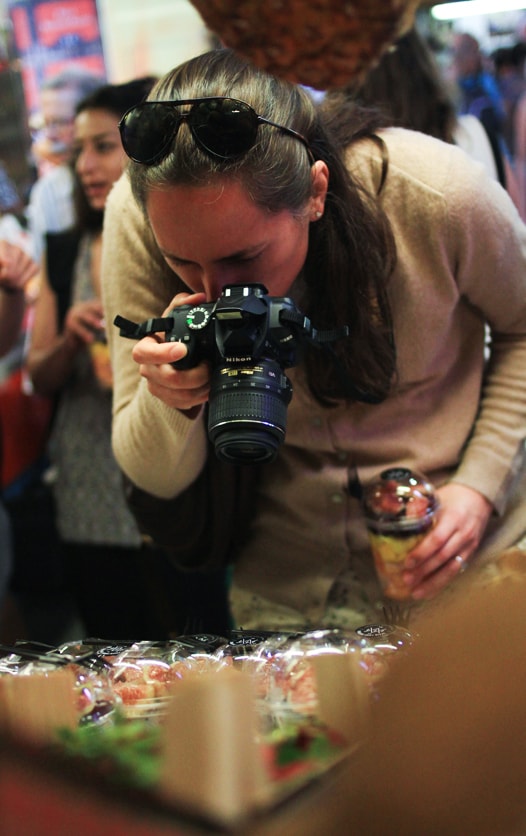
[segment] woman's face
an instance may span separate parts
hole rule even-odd
[[[103,210],[110,190],[123,171],[127,158],[123,150],[118,129],[118,119],[116,115],[103,109],[95,109],[82,111],[75,119],[75,136],[74,140],[75,168],[88,202],[93,209]]]
[[[301,218],[286,210],[272,213],[255,205],[241,184],[225,179],[219,183],[203,187],[185,186],[174,186],[150,192],[147,202],[147,209],[152,229],[159,247],[168,264],[192,291],[205,293],[207,301],[216,301],[227,284],[262,283],[271,296],[285,296],[302,268],[307,254],[309,225],[313,208],[307,205]]]

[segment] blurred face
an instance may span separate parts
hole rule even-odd
[[[150,192],[147,202],[147,210],[155,238],[167,263],[180,277],[191,291],[205,293],[208,301],[215,301],[227,284],[263,283],[271,296],[285,296],[302,268],[307,254],[309,222],[314,218],[315,209],[309,204],[300,218],[286,210],[276,213],[271,213],[255,205],[248,194],[240,184],[226,180],[206,187],[174,186]]]
[[[118,117],[111,112],[99,109],[82,111],[75,119],[74,138],[74,146],[75,168],[88,202],[93,209],[103,210],[109,193],[113,185],[122,173],[127,158],[122,148],[118,127]]]
[[[470,37],[462,34],[455,37],[453,41],[452,57],[453,67],[457,77],[461,79],[465,77],[477,74],[481,67],[481,62],[479,50],[476,42]]]
[[[77,101],[75,92],[67,88],[58,90],[43,90],[41,99],[42,132],[55,153],[62,153],[71,151],[74,134],[74,127],[75,109]]]

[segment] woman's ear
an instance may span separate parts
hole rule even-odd
[[[329,181],[329,171],[328,167],[324,161],[318,160],[312,166],[311,170],[312,192],[309,204],[309,216],[311,221],[319,220],[322,216],[324,211],[325,202]]]

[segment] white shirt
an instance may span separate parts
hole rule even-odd
[[[18,220],[15,215],[8,213],[0,217],[0,240],[4,240],[23,249],[32,258],[33,248],[29,232],[23,228],[21,224]]]
[[[28,217],[29,227],[33,244],[33,256],[37,263],[41,261],[45,245],[45,235],[49,232],[60,232],[71,227],[74,223],[74,210],[72,197],[73,191],[73,175],[71,169],[66,165],[59,165],[37,180],[31,191],[28,209]]]
[[[491,178],[498,181],[498,173],[493,150],[490,143],[485,129],[480,120],[474,115],[467,114],[457,117],[457,125],[454,132],[454,138],[455,144],[461,148],[473,159],[483,164]]]

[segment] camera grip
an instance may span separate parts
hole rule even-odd
[[[193,334],[188,334],[175,338],[171,337],[169,341],[178,342],[186,346],[188,353],[178,360],[173,362],[171,365],[178,370],[188,370],[195,367],[199,362],[197,355],[197,344]]]

